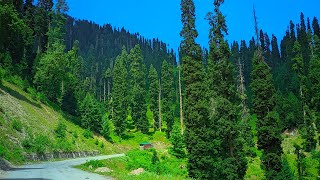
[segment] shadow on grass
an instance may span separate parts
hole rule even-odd
[[[24,96],[20,94],[20,93],[8,87],[1,85],[0,86],[1,89],[9,94],[14,97],[22,101],[24,101],[30,104],[39,108],[41,108],[40,104],[33,102],[28,99]]]

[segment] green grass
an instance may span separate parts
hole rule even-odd
[[[99,161],[89,161],[82,165],[76,167],[86,171],[93,172],[99,167],[107,167],[112,170],[112,172],[104,173],[99,173],[99,174],[113,177],[120,180],[135,179],[145,180],[154,179],[187,179],[186,161],[184,160],[178,159],[170,155],[165,151],[159,151],[159,162],[155,164],[152,164],[152,157],[153,155],[152,150],[148,151],[132,150],[127,153],[125,157],[110,159]],[[139,168],[144,168],[145,172],[139,175],[131,175],[130,172]]]
[[[23,153],[40,152],[69,151],[93,151],[97,150],[104,154],[118,153],[123,152],[121,145],[114,145],[107,141],[102,137],[98,135],[93,135],[93,138],[87,138],[83,136],[86,131],[74,123],[78,121],[78,120],[48,105],[41,103],[29,94],[25,92],[19,87],[5,81],[3,81],[3,85],[0,86],[0,145],[2,148],[0,156],[15,164],[20,164],[24,162],[24,158]],[[62,123],[66,126],[65,138],[62,140],[56,136],[56,132],[55,131],[59,124]],[[95,144],[96,138],[99,141],[100,145]]]

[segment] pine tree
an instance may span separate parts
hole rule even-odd
[[[161,78],[162,86],[161,90],[162,94],[162,106],[163,120],[166,122],[167,126],[167,131],[166,131],[168,139],[170,137],[170,133],[171,133],[174,122],[173,109],[172,110],[173,100],[173,75],[173,69],[170,64],[169,64],[164,60],[162,64],[161,73]]]
[[[125,132],[126,128],[126,119],[127,115],[128,103],[127,97],[126,95],[128,86],[127,84],[128,76],[128,72],[124,63],[128,60],[128,55],[125,49],[123,49],[121,55],[118,56],[114,67],[113,78],[113,86],[112,97],[113,101],[112,102],[113,110],[112,119],[115,125],[115,133],[119,136],[123,136]]]
[[[170,140],[172,144],[172,148],[170,150],[172,155],[176,156],[178,158],[185,158],[186,156],[185,149],[185,143],[182,135],[179,126],[175,125],[173,128],[172,134],[171,135]]]
[[[314,56],[311,59],[310,66],[310,70],[309,77],[311,85],[310,92],[312,95],[310,106],[313,111],[315,112],[316,116],[316,126],[319,133],[320,131],[320,86],[320,41],[318,36],[314,36],[315,50]]]
[[[131,50],[129,56],[129,58],[132,62],[130,66],[130,71],[132,78],[132,115],[133,119],[135,122],[136,128],[142,132],[143,133],[148,133],[149,131],[149,123],[146,117],[147,106],[146,105],[146,83],[145,70],[146,72],[144,65],[142,64],[143,58],[140,47],[141,46],[137,45],[132,49]]]
[[[153,114],[153,119],[154,121],[153,126],[155,130],[159,128],[159,113],[158,111],[159,107],[158,101],[159,89],[158,85],[159,83],[158,74],[155,68],[151,64],[149,71],[149,79],[148,77],[149,83],[150,103],[150,108]]]
[[[208,73],[208,84],[210,88],[208,96],[211,102],[209,106],[211,111],[209,120],[210,122],[211,134],[210,132],[212,144],[211,147],[212,154],[208,161],[211,161],[209,166],[214,167],[207,178],[210,179],[219,179],[223,178],[232,179],[243,179],[246,171],[247,163],[243,147],[244,141],[242,136],[243,130],[241,124],[240,94],[237,90],[235,76],[235,68],[229,60],[230,53],[228,45],[223,36],[227,34],[227,27],[225,17],[220,10],[220,7],[223,3],[223,1],[215,1],[214,6],[214,13],[208,13],[207,18],[211,27],[209,36],[210,38],[210,45]]]
[[[47,33],[49,29],[49,25],[51,21],[50,13],[51,13],[53,6],[53,1],[51,0],[39,0],[37,4],[37,6],[35,16],[35,29],[34,29],[36,37],[36,43],[38,47],[37,50],[38,54],[44,52],[45,52],[48,41],[48,38]]]
[[[193,0],[181,0],[181,12],[182,10],[181,20],[183,27],[182,31],[180,33],[182,40],[181,44],[182,62],[183,82],[185,91],[184,112],[184,116],[186,129],[184,134],[185,138],[186,146],[188,153],[188,175],[192,178],[201,178],[208,177],[208,175],[212,169],[207,162],[208,158],[211,153],[209,150],[211,146],[207,144],[211,142],[211,140],[206,133],[210,130],[206,126],[208,123],[208,112],[205,94],[206,92],[204,64],[201,58],[201,48],[195,41],[198,34],[195,28],[195,6]]]
[[[282,152],[281,143],[281,131],[279,121],[279,115],[274,111],[275,105],[275,89],[273,85],[272,75],[268,66],[264,61],[260,48],[255,53],[253,60],[253,70],[251,74],[252,81],[251,83],[251,87],[253,91],[253,111],[257,116],[258,149],[263,150],[262,163],[263,169],[265,169],[267,179],[274,179],[281,170],[282,169],[281,156]]]
[[[102,109],[99,103],[91,94],[87,93],[87,94],[81,103],[80,107],[81,119],[81,126],[86,129],[88,129],[94,131],[98,133],[101,131],[102,127]]]
[[[309,108],[308,91],[308,84],[309,78],[308,80],[306,72],[305,70],[310,68],[306,68],[307,64],[305,64],[305,60],[303,59],[303,55],[302,53],[300,44],[296,41],[294,45],[293,51],[294,55],[293,60],[293,64],[292,68],[298,76],[299,80],[299,84],[300,98],[302,103],[303,115],[303,119],[304,123],[303,132],[304,132],[302,136],[306,139],[305,145],[306,151],[310,151],[314,149],[316,147],[315,134],[313,124],[313,117]]]
[[[102,121],[102,127],[100,133],[105,139],[110,140],[110,123],[109,114],[107,113],[103,116]]]

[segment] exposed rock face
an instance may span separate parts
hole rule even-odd
[[[139,169],[134,170],[129,173],[131,175],[139,175],[145,172],[146,171],[142,168],[137,168]]]
[[[7,161],[1,158],[0,159],[0,170],[7,171],[11,169],[12,169],[12,165]]]
[[[98,151],[94,151],[92,152],[67,152],[69,153],[63,152],[46,153],[42,154],[26,154],[25,156],[27,161],[46,161],[56,159],[66,159],[82,157],[96,156],[100,154],[100,152]]]
[[[112,170],[107,167],[102,167],[98,168],[94,171],[96,172],[105,173],[112,172]]]

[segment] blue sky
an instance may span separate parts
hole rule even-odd
[[[148,38],[158,38],[170,45],[170,47],[176,50],[180,43],[180,38],[179,33],[181,29],[180,14],[180,0],[89,0],[67,0],[70,8],[69,13],[70,15],[79,19],[83,19],[90,20],[102,25],[108,23],[115,27],[124,27],[131,32],[138,32],[142,35]],[[229,35],[227,38],[230,42],[234,40],[249,40],[254,34],[252,8],[255,3],[259,23],[259,27],[270,34],[275,34],[280,41],[286,30],[290,20],[294,20],[294,24],[299,22],[300,12],[304,12],[306,17],[320,17],[320,0],[270,0],[266,1],[260,0],[226,0],[222,8],[223,13],[227,16],[227,23],[229,30]],[[207,12],[213,10],[213,0],[194,0],[196,6],[197,22],[197,28],[199,35],[197,42],[202,46],[208,47],[208,32],[209,28],[208,23],[205,19]]]

